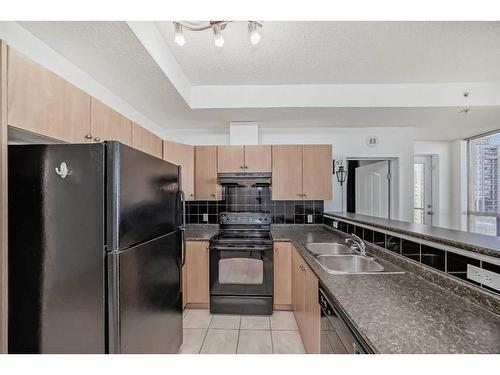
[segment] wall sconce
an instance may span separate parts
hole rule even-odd
[[[335,173],[337,180],[340,184],[341,188],[342,212],[344,212],[344,202],[343,185],[345,182],[347,178],[347,172],[344,168],[342,160],[338,160],[335,164],[337,164],[337,169]]]

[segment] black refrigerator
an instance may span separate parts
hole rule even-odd
[[[184,259],[183,196],[180,186],[180,168],[174,165],[117,142],[106,142],[99,144],[9,145],[9,353],[176,353],[182,341],[182,304],[181,269]]]

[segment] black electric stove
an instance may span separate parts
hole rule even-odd
[[[220,231],[210,239],[210,313],[241,314],[257,314],[268,315],[272,314],[273,304],[273,241],[270,230],[271,216],[268,212],[223,212],[219,216]]]

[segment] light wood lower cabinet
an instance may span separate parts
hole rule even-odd
[[[217,184],[217,146],[195,146],[195,200],[220,200],[222,197],[222,191],[221,186]]]
[[[292,298],[293,310],[305,349],[306,353],[320,353],[320,307],[318,301],[318,280],[316,276],[296,249],[292,245]]]
[[[209,241],[186,241],[186,260],[183,269],[184,282],[183,289],[183,299],[186,304],[193,304],[200,307],[207,307],[209,302]]]
[[[132,123],[132,146],[137,149],[161,159],[162,159],[163,155],[163,143],[162,139],[157,136],[139,125],[135,123]]]
[[[274,310],[290,310],[292,307],[292,259],[291,242],[275,242],[274,245]]]
[[[47,69],[13,49],[8,47],[8,94],[7,117],[8,125],[56,139],[72,143],[86,143],[90,141],[86,136],[90,136],[90,107],[91,97],[87,94]]]
[[[98,100],[94,98],[91,98],[91,133],[93,138],[92,142],[101,142],[109,140],[114,141],[118,141],[127,145],[132,146],[132,122],[121,114],[115,111]]]
[[[182,189],[184,192],[186,200],[194,200],[195,198],[194,180],[195,170],[194,171],[195,165],[194,154],[195,156],[194,146],[168,141],[165,140],[163,146],[163,159],[177,165],[181,166]]]

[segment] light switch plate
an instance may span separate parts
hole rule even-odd
[[[313,215],[307,215],[307,222],[309,223],[313,223]]]
[[[496,290],[500,290],[500,274],[487,270],[468,264],[467,267],[467,278],[477,282],[485,286],[487,286]]]
[[[204,213],[202,219],[204,222],[208,222],[208,214],[206,213]]]

